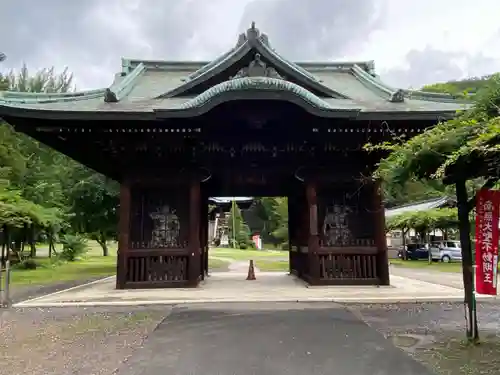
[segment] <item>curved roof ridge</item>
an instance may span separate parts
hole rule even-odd
[[[273,54],[282,64],[286,65],[292,69],[296,70],[305,76],[315,81],[320,82],[320,80],[312,74],[302,67],[298,65],[297,64],[285,59],[280,55],[272,48],[262,40],[262,35],[258,40],[260,47],[264,49],[271,54]]]
[[[100,89],[86,90],[73,92],[59,93],[35,92],[24,92],[4,91],[0,91],[0,102],[17,104],[30,103],[47,103],[66,102],[84,100],[103,97],[106,91],[106,88]]]
[[[232,64],[232,60],[244,56],[251,49],[248,43],[249,42],[245,42],[233,49],[232,52],[220,60],[218,64],[212,66],[199,75],[194,78],[175,88],[161,95],[156,97],[156,99],[162,99],[172,97],[180,94],[188,89],[192,88],[197,84],[203,81],[206,75],[212,74],[216,74],[224,71],[228,67]]]
[[[189,79],[193,79],[201,75],[212,68],[213,67],[217,65],[233,53],[236,48],[231,48],[230,50],[223,54],[194,72],[189,75],[188,76]]]
[[[240,35],[237,46],[233,48],[229,52],[191,74],[191,79],[177,87],[157,97],[158,98],[166,98],[178,96],[200,83],[213,76],[224,71],[253,49],[272,64],[281,70],[286,72],[297,80],[307,86],[314,88],[314,91],[320,93],[324,96],[341,99],[351,99],[346,95],[338,92],[322,84],[319,79],[302,67],[283,58],[275,51],[270,46],[267,35],[262,33],[256,28],[253,22],[251,28],[247,30],[247,33]]]
[[[131,72],[126,75],[124,79],[118,82],[113,84],[105,90],[104,101],[113,103],[119,101],[128,95],[136,83],[138,79],[146,70],[145,64],[141,62]]]
[[[390,102],[404,102],[404,94],[403,90],[393,88],[372,75],[366,71],[356,64],[354,64],[351,69],[352,72],[357,79],[362,83],[369,88],[375,89],[377,91],[385,98]]]
[[[352,99],[344,94],[334,90],[322,84],[320,80],[305,69],[296,64],[289,61],[280,55],[265,42],[265,39],[260,38],[256,38],[254,44],[259,53],[264,57],[272,62],[276,65],[285,65],[291,73],[295,73],[296,77],[295,78],[300,80],[301,78],[306,79],[304,83],[309,85],[328,96],[335,98],[346,99]]]
[[[333,109],[328,103],[299,85],[279,78],[263,77],[243,77],[229,80],[218,84],[208,89],[202,93],[182,104],[179,109],[187,109],[202,106],[217,96],[227,92],[245,90],[250,90],[254,89],[261,90],[278,90],[290,92],[313,106],[324,109]]]
[[[316,70],[316,69],[329,71],[330,70],[336,71],[343,70],[348,70],[356,65],[370,74],[375,74],[374,60],[369,60],[365,61],[298,61],[293,63],[303,69],[311,69]]]

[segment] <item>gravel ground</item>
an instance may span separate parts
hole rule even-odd
[[[141,347],[144,340],[170,312],[170,307],[156,307],[85,308],[19,309],[0,310],[0,374],[12,375],[17,374],[52,374],[56,375],[71,374],[93,375],[98,374],[112,374],[136,349]]]
[[[465,326],[464,308],[462,304],[454,303],[400,304],[396,305],[361,305],[349,307],[358,317],[387,337],[398,347],[433,369],[437,374],[456,375],[497,374],[500,364],[500,304],[495,303],[483,303],[478,305],[478,315],[480,335],[482,343],[477,347],[471,347],[464,344]]]

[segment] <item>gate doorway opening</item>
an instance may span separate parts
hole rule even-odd
[[[288,197],[210,197],[209,201],[208,214],[208,242],[209,246],[207,258],[208,262],[207,273],[222,271],[226,271],[240,274],[248,271],[249,261],[253,259],[256,272],[290,272],[289,258]]]

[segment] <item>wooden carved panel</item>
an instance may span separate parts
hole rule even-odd
[[[324,280],[347,279],[362,279],[366,280],[371,279],[377,279],[376,256],[374,255],[325,255],[323,254],[319,256],[320,272],[320,278]]]
[[[319,226],[319,230],[321,242],[321,246],[327,247],[350,246],[371,246],[375,238],[375,225],[373,207],[373,193],[369,186],[360,186],[355,184],[326,188],[321,189],[318,196]]]
[[[177,256],[159,255],[154,256],[146,255],[144,256],[135,256],[127,258],[127,272],[126,281],[134,283],[143,282],[171,282],[186,281],[188,278],[188,257],[176,255]]]
[[[131,237],[130,235],[131,248],[135,249],[142,248],[152,249],[183,248],[187,246],[189,231],[189,190],[183,186],[178,188],[142,188],[132,189],[131,220]]]

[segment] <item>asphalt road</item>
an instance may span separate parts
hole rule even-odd
[[[390,272],[394,275],[413,279],[417,280],[450,287],[458,289],[463,289],[463,278],[462,273],[458,272],[457,273],[451,272],[444,272],[428,270],[413,269],[413,268],[396,267],[392,266]]]
[[[117,375],[161,375],[167,374],[186,375],[250,375],[254,374],[265,375],[315,375],[319,374],[338,375],[433,375],[429,370],[396,347],[387,339],[343,307],[333,304],[239,304],[195,305],[174,308],[171,313],[146,340],[141,349],[137,350],[119,370]]]

